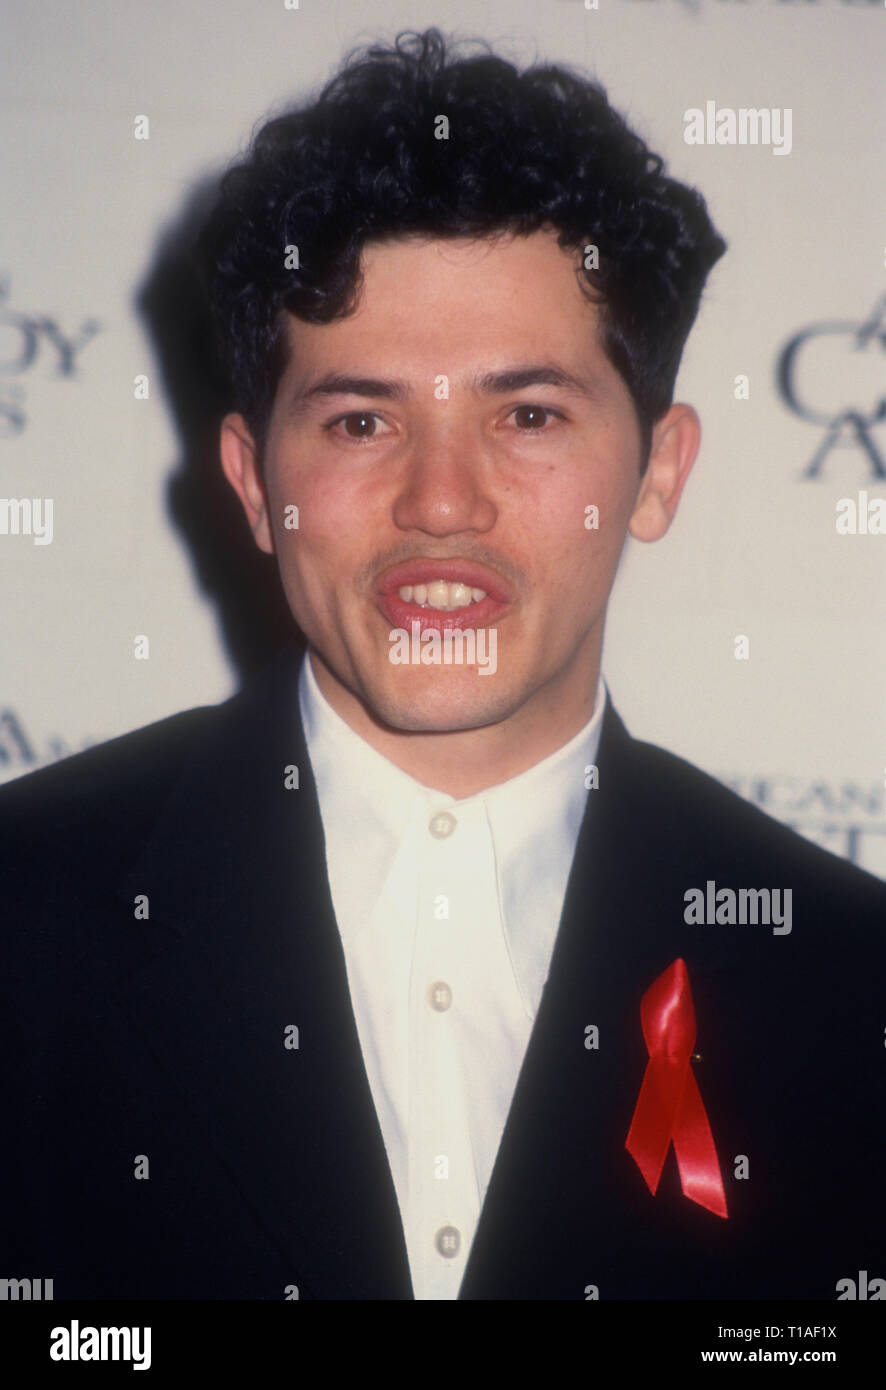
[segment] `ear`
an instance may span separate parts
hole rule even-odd
[[[255,441],[243,416],[239,414],[229,414],[222,420],[220,434],[220,456],[223,470],[228,481],[238,495],[257,545],[268,554],[273,553],[273,540],[268,518],[267,498]]]
[[[701,435],[700,421],[694,409],[686,404],[674,404],[654,427],[649,460],[629,525],[630,534],[637,539],[649,542],[659,539],[666,533],[675,515],[682,491],[698,452]]]

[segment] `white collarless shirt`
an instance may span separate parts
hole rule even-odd
[[[592,718],[567,744],[522,774],[461,801],[422,785],[370,746],[343,721],[321,693],[307,655],[299,677],[299,702],[324,830],[327,871],[362,1054],[396,1189],[416,1299],[456,1299],[551,961],[568,879],[587,796],[586,773],[595,764],[607,690],[600,675]]]

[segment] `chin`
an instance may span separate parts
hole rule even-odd
[[[397,682],[395,688],[366,690],[363,697],[366,707],[376,720],[389,728],[406,732],[453,732],[479,728],[498,723],[510,716],[520,703],[511,694],[495,686],[496,676],[482,677],[475,670],[463,673],[459,681],[447,687],[440,679],[422,672],[420,678],[408,684]]]

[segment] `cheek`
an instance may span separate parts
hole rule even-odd
[[[343,551],[353,551],[361,529],[361,508],[352,491],[325,473],[283,468],[269,488],[276,544],[282,567],[309,571],[335,570]],[[286,511],[294,504],[298,509],[298,528],[293,529],[285,523]]]
[[[526,532],[530,553],[544,551],[553,570],[567,574],[577,568],[587,572],[610,568],[617,561],[633,506],[634,491],[627,475],[628,462],[608,460],[575,468],[568,473],[553,470],[547,475],[545,487],[534,495],[527,510],[531,520]]]
[[[591,532],[607,550],[613,547],[619,550],[633,509],[640,482],[639,465],[639,443],[634,442],[635,431],[629,428],[629,420],[620,428],[612,430],[608,446],[596,453],[593,465],[586,471],[581,484],[586,494],[582,504],[582,510],[591,505],[596,506],[599,529]]]

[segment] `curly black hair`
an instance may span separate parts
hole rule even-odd
[[[726,249],[698,192],[664,175],[664,164],[613,110],[602,87],[561,66],[535,66],[522,71],[486,48],[461,57],[436,28],[354,54],[314,101],[269,121],[256,133],[247,157],[228,170],[200,239],[199,254],[235,408],[245,416],[261,451],[277,386],[286,364],[283,310],[311,323],[325,323],[353,311],[360,290],[360,256],[365,242],[410,234],[477,237],[552,229],[565,249],[598,246],[599,269],[577,262],[584,289],[600,306],[604,349],[630,390],[643,434],[645,463],[653,424],[670,406],[679,362],[709,270]],[[284,247],[297,245],[299,268],[286,269]],[[448,139],[434,138],[441,114],[450,121]]]

